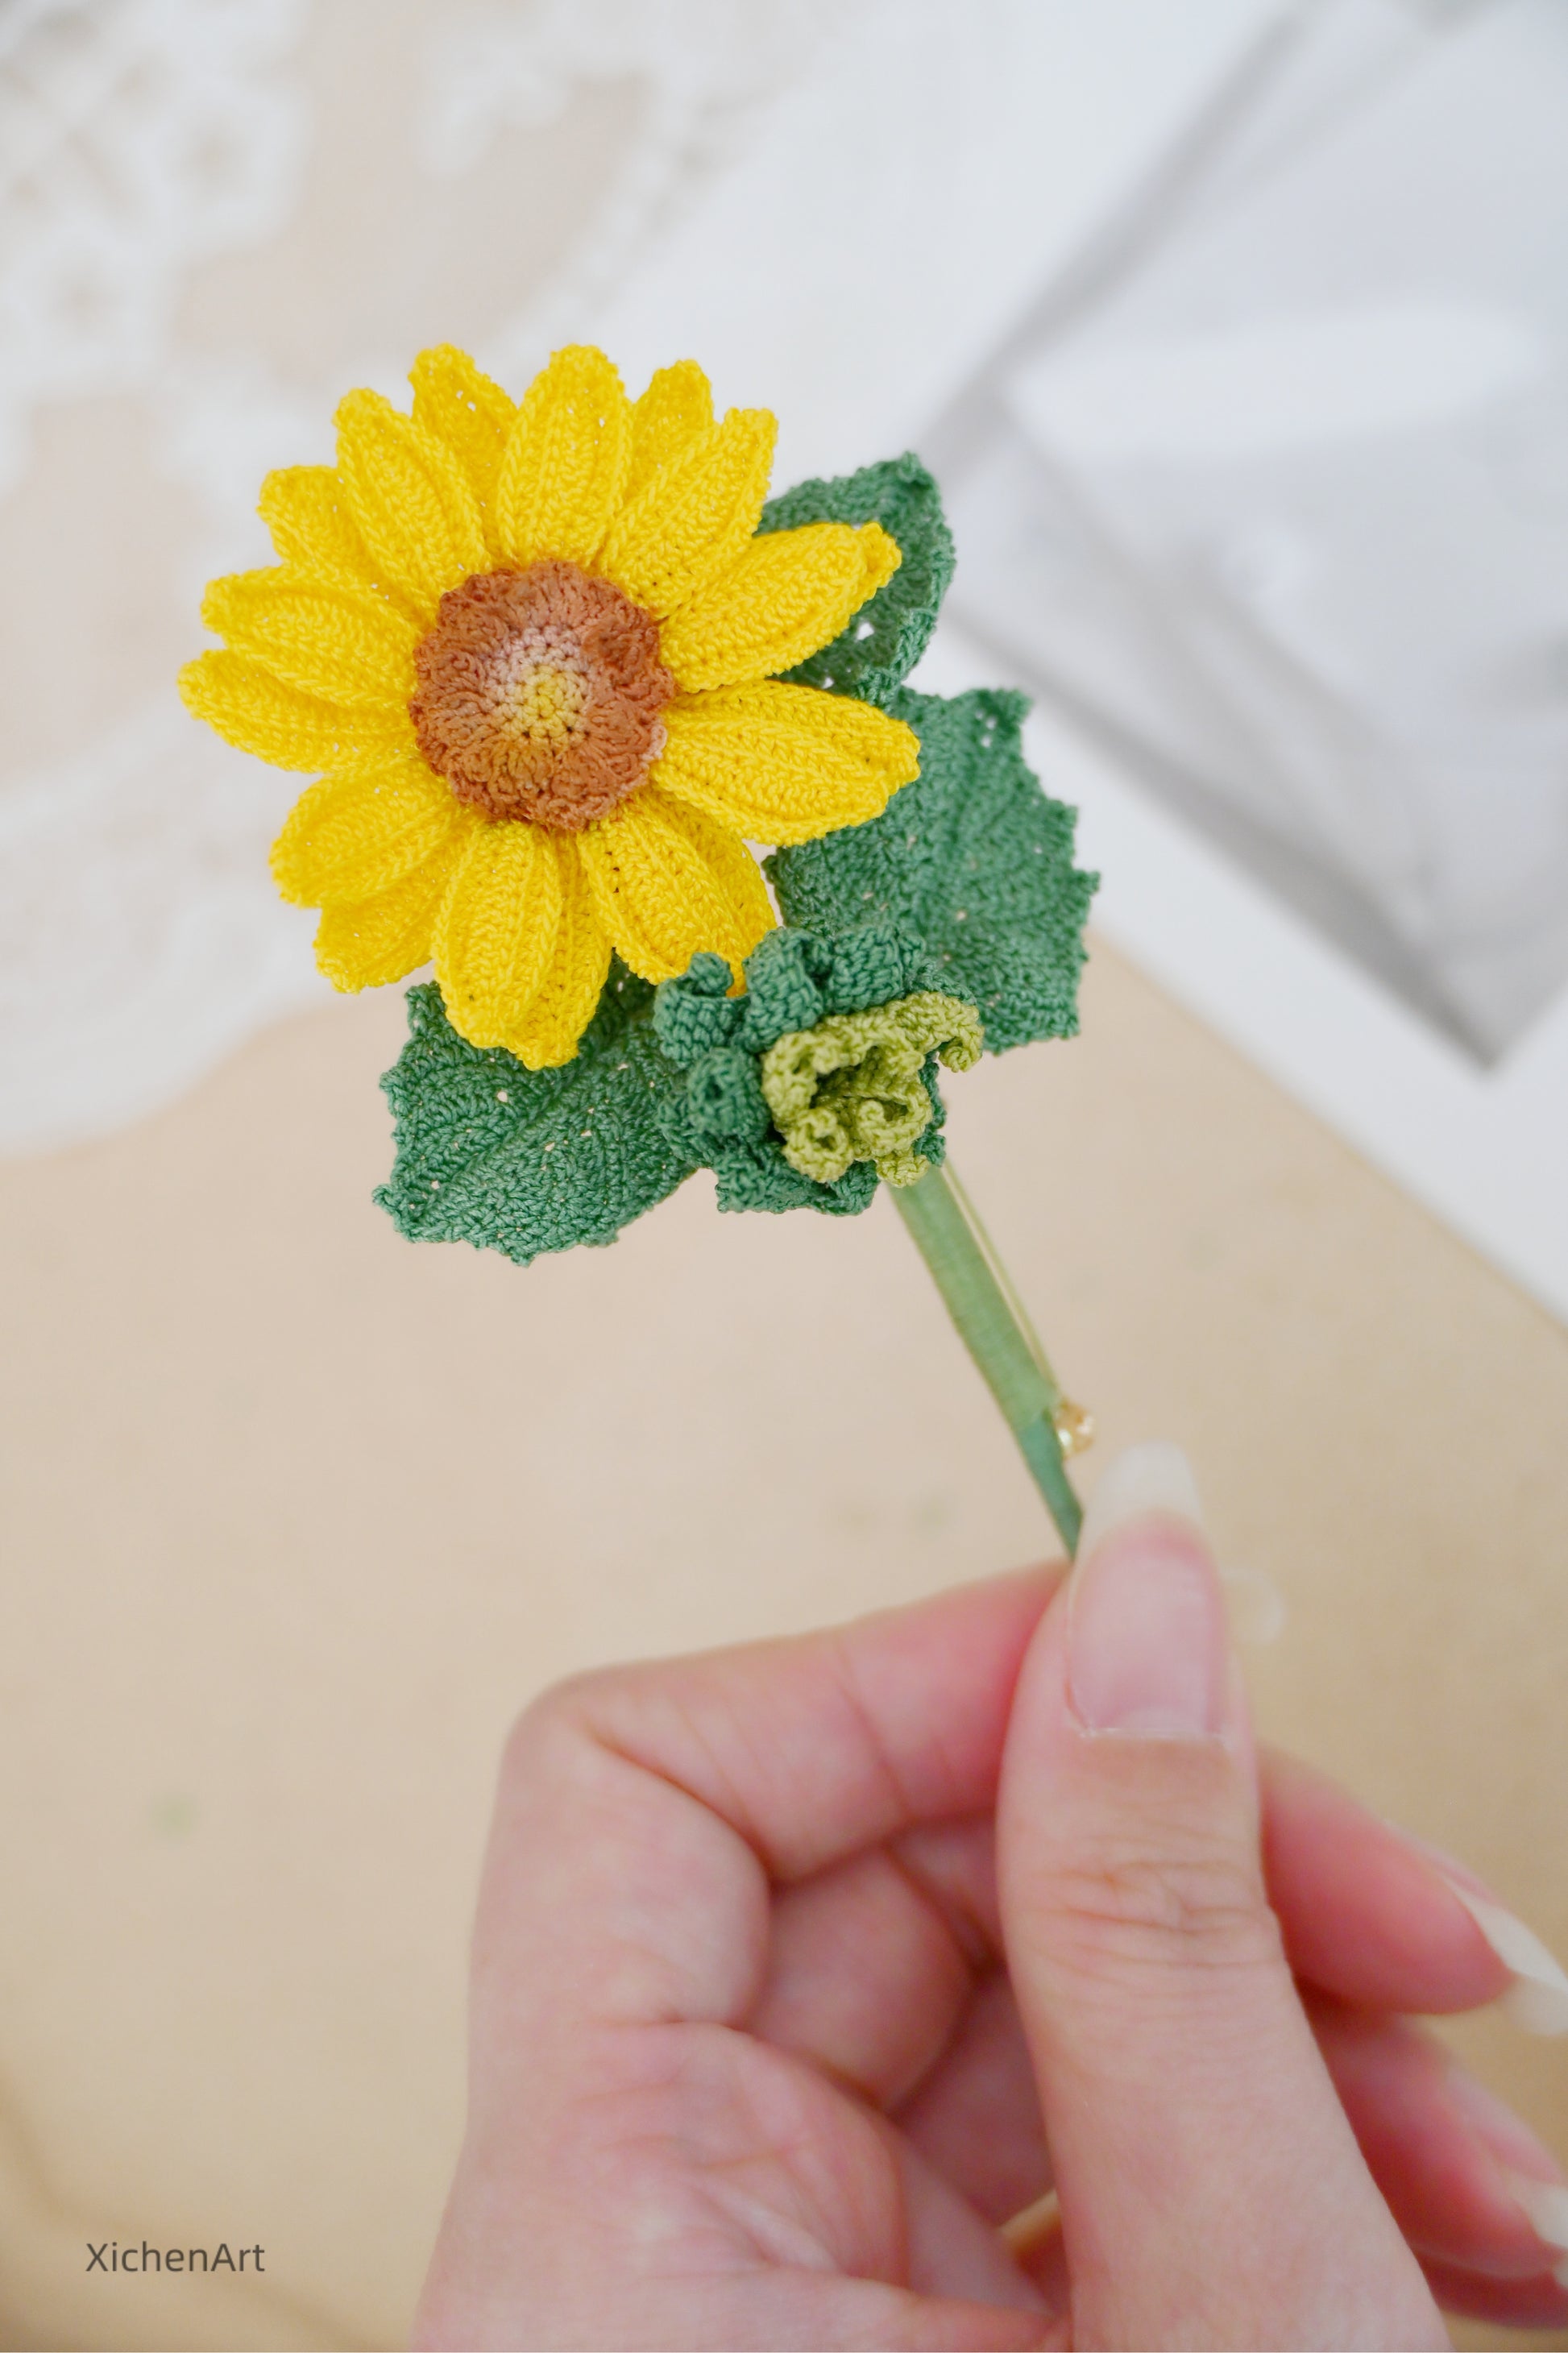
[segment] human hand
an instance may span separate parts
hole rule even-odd
[[[1512,2326],[1562,2326],[1568,2193],[1548,2153],[1398,2013],[1468,2010],[1517,1982],[1443,1866],[1303,1767],[1253,1754],[1211,1559],[1186,1512],[1173,1450],[1140,1449],[1103,1476],[1070,1591],[1049,1571],[1006,1577],[821,1634],[587,1674],[548,1693],[520,1721],[505,1761],[475,1937],[469,2126],[417,2323],[423,2347],[1444,2346],[1435,2298]],[[1482,1899],[1489,1932],[1568,2026],[1568,1979]],[[1055,2182],[1060,2221],[1017,2260],[998,2227]]]

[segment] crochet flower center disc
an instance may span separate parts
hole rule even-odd
[[[458,796],[493,820],[526,820],[557,833],[584,831],[634,792],[664,749],[668,734],[660,715],[677,690],[661,660],[658,625],[615,584],[563,559],[472,575],[440,597],[437,619],[414,652],[418,691],[408,705],[422,754]]]

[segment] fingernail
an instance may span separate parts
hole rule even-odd
[[[1553,2157],[1520,2116],[1457,2063],[1448,2069],[1446,2088],[1449,2100],[1494,2161],[1507,2193],[1521,2211],[1532,2232],[1555,2260],[1554,2275],[1561,2284],[1568,2284],[1568,2189]]]
[[[1568,2188],[1523,2176],[1503,2168],[1509,2189],[1524,2212],[1537,2238],[1561,2258],[1552,2268],[1558,2284],[1568,2288]]]
[[[1512,1982],[1500,2000],[1506,2014],[1526,2031],[1542,2037],[1568,2033],[1568,1975],[1543,1943],[1522,1921],[1448,1867],[1445,1858],[1434,1857],[1436,1869],[1469,1915],[1498,1957],[1511,1973]]]
[[[1086,1512],[1069,1599],[1068,1684],[1071,1706],[1085,1731],[1178,1740],[1216,1737],[1228,1724],[1229,1662],[1224,1606],[1215,1573],[1202,1535],[1201,1506],[1191,1468],[1179,1447],[1159,1441],[1129,1449],[1108,1466],[1094,1491]]]

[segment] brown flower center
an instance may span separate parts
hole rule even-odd
[[[556,831],[581,831],[634,792],[665,745],[660,714],[676,688],[660,661],[657,624],[616,586],[567,561],[550,559],[521,570],[502,569],[472,575],[441,597],[437,620],[414,653],[419,689],[408,705],[422,754],[458,796],[495,819],[524,819]]]

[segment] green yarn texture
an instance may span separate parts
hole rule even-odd
[[[1072,868],[1073,812],[1047,798],[1021,754],[1022,696],[984,690],[947,701],[912,692],[902,683],[927,647],[954,560],[935,481],[908,454],[840,479],[805,481],[768,502],[760,528],[768,533],[819,520],[881,523],[901,548],[900,567],[834,641],[788,673],[790,680],[881,705],[921,735],[921,772],[875,820],[773,855],[766,862],[784,923],[752,952],[739,997],[727,963],[709,954],[656,991],[616,960],[594,1020],[572,1063],[535,1073],[502,1049],[476,1050],[452,1029],[434,983],[409,990],[410,1039],[383,1083],[395,1116],[395,1166],[375,1197],[409,1240],[464,1240],[527,1264],[542,1251],[607,1242],[702,1166],[714,1170],[720,1208],[855,1215],[868,1208],[879,1180],[874,1159],[856,1159],[831,1183],[792,1166],[761,1086],[761,1056],[785,1036],[932,990],[977,1009],[987,1051],[1073,1032],[1083,923],[1096,879]],[[931,1119],[908,1150],[926,1164],[942,1160],[943,1112],[933,1050],[920,1070]]]
[[[950,700],[900,689],[887,697],[885,708],[914,727],[921,739],[921,774],[895,796],[880,818],[773,854],[765,863],[786,923],[823,934],[869,922],[888,923],[923,944],[934,961],[931,986],[977,1007],[991,1053],[1075,1032],[1084,921],[1098,878],[1072,866],[1074,811],[1047,797],[1023,756],[1020,736],[1027,700],[1016,692],[980,689]]]
[[[932,962],[921,945],[886,924],[863,926],[836,938],[781,928],[766,935],[745,965],[746,993],[731,997],[731,969],[718,955],[700,955],[681,977],[661,984],[655,999],[654,1026],[665,1054],[685,1075],[682,1091],[658,1106],[674,1152],[714,1169],[720,1208],[775,1211],[809,1207],[829,1215],[856,1215],[868,1207],[879,1181],[872,1160],[855,1160],[830,1182],[819,1181],[791,1164],[763,1090],[762,1058],[782,1039],[810,1030],[827,1018],[862,1013],[930,987]],[[941,1160],[943,1107],[934,1079],[935,1051],[926,1056],[921,1073],[931,1113],[912,1148],[926,1162]]]
[[[409,1240],[459,1240],[497,1250],[524,1266],[542,1251],[611,1242],[626,1225],[667,1197],[698,1165],[678,1155],[657,1114],[661,1100],[679,1089],[679,1075],[658,1050],[650,1021],[653,988],[617,965],[575,1060],[557,1069],[532,1072],[503,1049],[477,1050],[452,1029],[434,983],[408,991],[411,1037],[382,1083],[395,1117],[396,1155],[393,1176],[374,1196]]]

